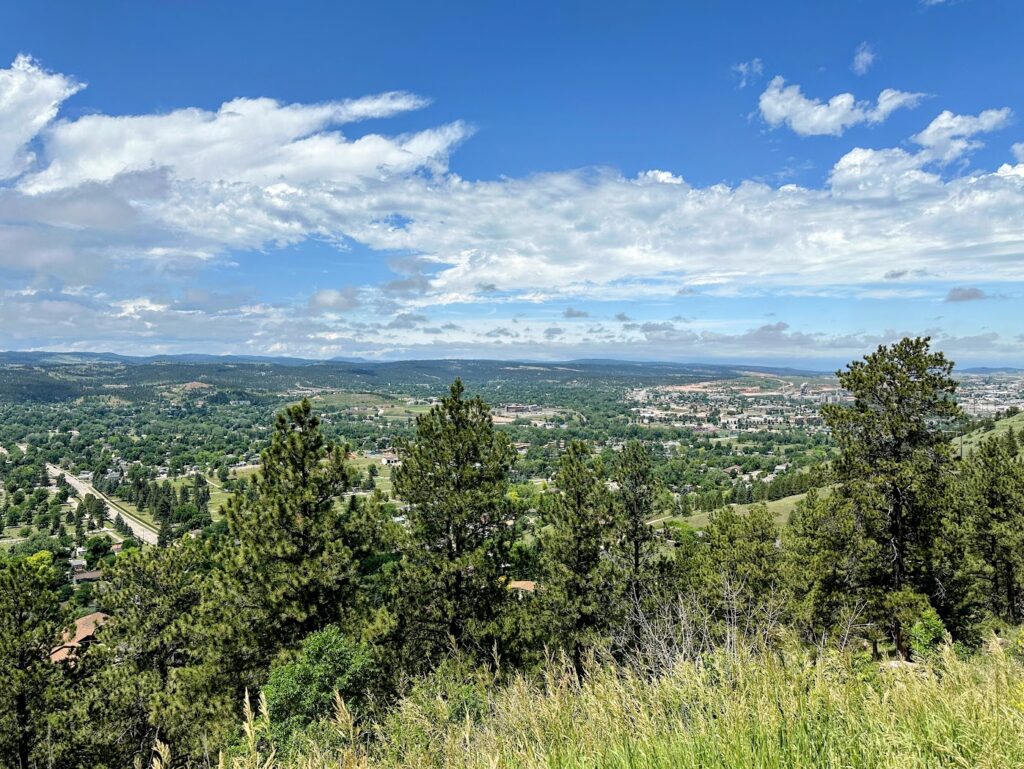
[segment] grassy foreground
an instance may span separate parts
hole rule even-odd
[[[250,718],[244,748],[221,765],[241,769],[356,767],[568,769],[660,769],[664,767],[816,767],[992,767],[1024,767],[1024,665],[994,645],[984,653],[962,661],[946,648],[929,664],[887,667],[835,653],[813,660],[804,653],[751,655],[715,653],[698,662],[681,662],[654,679],[611,667],[600,667],[583,682],[552,665],[540,678],[521,678],[493,690],[480,681],[437,679],[418,688],[372,734],[360,733],[344,709],[284,757],[267,748],[265,718]]]

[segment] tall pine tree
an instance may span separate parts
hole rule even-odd
[[[486,660],[500,641],[500,615],[508,598],[507,577],[512,528],[509,524],[510,506],[507,499],[509,476],[516,454],[506,435],[495,431],[488,406],[479,397],[465,398],[462,382],[456,379],[447,396],[427,413],[417,417],[415,439],[397,444],[402,463],[393,474],[394,492],[407,506],[409,536],[396,592],[400,638],[413,668],[433,665],[452,645]]]
[[[557,495],[545,515],[547,526],[541,531],[540,550],[541,578],[540,592],[542,619],[553,645],[566,651],[578,672],[582,672],[586,647],[606,643],[623,609],[622,571],[610,556],[616,525],[613,501],[600,468],[594,465],[588,445],[580,441],[572,441],[562,457],[556,479]]]
[[[834,465],[844,498],[851,500],[862,535],[877,544],[879,559],[874,565],[872,578],[878,599],[874,603],[875,616],[888,628],[901,655],[910,655],[905,625],[909,614],[940,589],[934,576],[935,546],[941,530],[941,513],[954,459],[946,430],[962,413],[953,397],[957,386],[951,375],[953,364],[941,353],[931,352],[928,338],[904,339],[889,347],[884,346],[837,373],[840,383],[853,397],[853,404],[828,404],[821,411],[840,453]]]

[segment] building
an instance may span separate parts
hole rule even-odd
[[[110,617],[102,612],[95,612],[75,620],[75,628],[66,635],[64,643],[52,650],[50,654],[50,660],[55,663],[65,662],[73,659],[78,649],[93,641],[97,630]]]
[[[102,570],[79,571],[72,575],[73,584],[77,586],[84,583],[88,583],[100,581],[102,578]]]

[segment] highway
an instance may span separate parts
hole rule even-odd
[[[156,545],[158,541],[158,532],[150,525],[137,518],[118,505],[105,495],[97,491],[92,484],[82,480],[53,464],[47,463],[47,470],[51,477],[55,478],[63,473],[67,482],[76,492],[80,498],[84,498],[85,494],[90,494],[104,501],[107,505],[108,516],[112,521],[119,513],[136,538],[145,543],[152,545]]]

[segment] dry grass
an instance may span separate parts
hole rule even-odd
[[[581,682],[566,667],[552,663],[540,677],[520,677],[499,688],[475,680],[436,681],[414,693],[370,735],[360,733],[341,704],[333,723],[320,725],[317,738],[289,757],[275,756],[259,737],[268,726],[263,716],[249,715],[243,749],[221,765],[227,769],[327,769],[333,767],[376,769],[598,769],[726,768],[971,767],[998,769],[1024,766],[1024,666],[993,643],[986,652],[964,661],[945,648],[930,665],[881,666],[834,652],[812,656],[806,651],[761,653],[717,651],[669,666],[664,674],[653,678],[613,665],[598,666]]]

